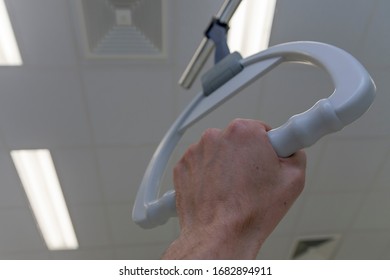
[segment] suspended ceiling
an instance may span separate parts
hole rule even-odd
[[[143,231],[133,224],[130,217],[135,194],[147,163],[162,136],[174,119],[199,89],[198,81],[189,92],[179,88],[177,81],[199,42],[206,25],[222,4],[223,0],[166,0],[165,55],[157,58],[91,58],[85,50],[85,35],[80,19],[80,1],[44,0],[6,0],[24,62],[22,67],[0,67],[0,259],[157,259],[178,233],[177,221],[173,220],[166,225],[153,230]],[[334,44],[350,52],[366,66],[376,82],[378,91],[375,103],[367,114],[340,133],[325,138],[307,151],[308,157],[307,183],[304,193],[262,248],[258,258],[288,259],[297,240],[306,237],[336,235],[341,237],[332,255],[336,259],[390,259],[390,141],[390,83],[390,20],[387,14],[390,8],[390,2],[385,0],[327,0],[278,0],[270,45],[297,40],[313,40]],[[328,96],[332,90],[328,76],[318,69],[299,65],[282,65],[257,82],[198,124],[184,137],[172,162],[178,159],[187,146],[197,140],[206,127],[223,127],[231,120],[237,117],[262,119],[275,127],[281,124],[293,114],[307,109],[320,98]],[[30,149],[47,148],[51,150],[80,245],[76,251],[48,251],[36,225],[9,154],[11,149]],[[169,174],[164,185],[169,187],[171,180]]]

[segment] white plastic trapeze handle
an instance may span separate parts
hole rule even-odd
[[[171,217],[176,215],[174,190],[169,191],[159,198],[159,192],[160,182],[169,159],[176,145],[187,128],[252,82],[283,62],[299,62],[310,63],[322,68],[329,73],[334,84],[335,90],[329,97],[318,101],[313,107],[303,113],[292,116],[285,124],[268,132],[269,139],[277,154],[281,157],[287,157],[301,149],[312,145],[324,135],[338,131],[358,118],[370,107],[375,96],[375,85],[365,68],[350,54],[334,46],[315,42],[293,42],[274,46],[260,53],[238,61],[242,66],[242,70],[207,96],[200,92],[176,120],[163,138],[151,160],[141,183],[135,202],[133,210],[133,220],[143,228],[150,228],[163,224]]]

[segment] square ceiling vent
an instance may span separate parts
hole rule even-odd
[[[82,8],[82,21],[84,24],[86,48],[88,56],[94,58],[157,58],[165,56],[164,32],[165,20],[165,0],[79,0]]]

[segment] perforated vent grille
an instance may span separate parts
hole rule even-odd
[[[164,26],[165,15],[163,14],[164,0],[81,0],[83,20],[85,26],[87,43],[88,54],[93,57],[116,57],[120,58],[157,57],[163,56],[165,52],[164,47]]]

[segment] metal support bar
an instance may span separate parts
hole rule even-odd
[[[185,89],[189,89],[197,77],[200,71],[203,67],[215,46],[212,40],[205,36],[202,40],[182,75],[178,83]],[[238,7],[242,0],[225,0],[221,8],[215,17],[220,23],[224,24],[228,24],[231,18]]]

